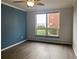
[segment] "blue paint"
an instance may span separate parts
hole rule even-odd
[[[13,8],[2,4],[1,7],[1,48],[4,48],[9,46],[18,42],[26,39],[26,28],[25,30],[26,24],[26,12],[16,9]],[[20,37],[23,36],[23,38]]]

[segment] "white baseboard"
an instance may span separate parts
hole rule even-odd
[[[17,43],[12,45],[5,48],[1,49],[1,52],[13,47],[22,43],[26,41],[27,40],[22,40],[24,41],[21,41]]]
[[[32,38],[30,39],[29,37],[29,40],[38,41],[46,42],[53,43],[65,44],[72,45],[72,42],[61,41],[55,40],[51,40],[39,39]]]
[[[73,50],[75,54],[75,55],[77,59],[77,55],[75,49],[74,51],[74,47]]]

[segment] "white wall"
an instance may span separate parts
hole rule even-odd
[[[76,55],[77,55],[77,6],[75,4],[74,9],[73,14],[74,12],[73,17],[73,48]]]
[[[62,43],[71,44],[72,42],[72,31],[73,27],[72,29],[73,17],[73,8],[72,7],[70,8],[66,8],[54,10],[49,10],[45,11],[47,10],[41,11],[36,11],[28,12],[27,15],[27,30],[28,28],[27,32],[28,32],[27,36],[29,40],[34,40],[45,41],[49,42],[47,41],[52,42],[58,42]],[[45,37],[36,37],[35,34],[35,15],[38,13],[46,13],[51,12],[55,12],[58,11],[60,12],[60,33],[59,38],[54,38],[56,37],[51,38]]]

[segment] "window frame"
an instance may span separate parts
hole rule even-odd
[[[59,38],[60,36],[60,19],[61,13],[58,11],[54,11],[56,12],[52,12],[42,13],[38,13],[35,15],[35,36],[38,37],[50,37],[53,38],[51,37],[55,38]],[[59,32],[58,36],[49,36],[48,33],[48,28],[47,30],[48,26],[47,28],[48,24],[48,14],[50,14],[51,13],[59,13],[60,14],[59,17]],[[37,23],[36,22],[37,22],[36,17],[38,14],[46,14],[46,35],[36,35],[37,33],[36,27]]]

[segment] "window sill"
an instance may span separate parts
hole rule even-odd
[[[59,38],[59,36],[46,36],[38,35],[34,35],[37,37],[44,37],[49,38],[47,37],[52,38]]]

